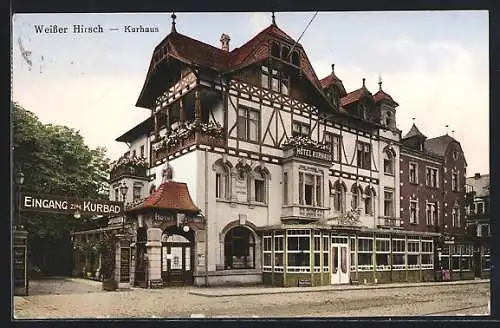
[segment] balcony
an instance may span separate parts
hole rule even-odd
[[[328,208],[313,206],[301,205],[292,205],[288,206],[284,206],[282,209],[282,213],[281,220],[301,220],[318,221],[322,220],[325,216],[325,212]]]
[[[403,221],[399,218],[393,217],[384,216],[377,218],[377,228],[381,228],[390,229],[390,228],[395,229],[404,229],[402,222]]]
[[[194,145],[204,145],[222,148],[226,146],[226,140],[223,128],[217,124],[200,122],[188,122],[186,125],[171,132],[166,136],[152,141],[152,163],[189,148]]]
[[[143,178],[147,178],[147,162],[143,159],[131,158],[125,157],[121,157],[120,159],[111,165],[110,176],[110,181],[115,181],[125,176],[130,177]]]

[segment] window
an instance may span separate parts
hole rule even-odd
[[[364,202],[365,208],[365,215],[373,216],[374,214],[374,207],[373,209],[374,201],[374,192],[369,188],[367,189],[366,189]]]
[[[390,270],[390,235],[376,235],[376,270],[381,271]]]
[[[384,174],[393,175],[394,175],[394,156],[392,151],[385,151],[384,154]]]
[[[392,190],[385,190],[384,193],[384,216],[389,217],[393,217],[394,213],[394,203],[393,198],[394,194]]]
[[[266,236],[263,236],[263,270],[264,272],[268,272],[272,271],[272,236],[268,235],[264,235]]]
[[[313,250],[314,254],[314,265],[313,263],[314,268],[314,272],[321,272],[321,258],[322,254],[321,249],[321,236],[319,231],[315,231],[313,242],[314,248]]]
[[[299,173],[299,202],[301,205],[318,206],[322,206],[322,176],[300,172]]]
[[[460,227],[460,209],[457,203],[455,203],[452,209],[452,225],[455,227]]]
[[[483,214],[484,212],[483,207],[483,203],[481,202],[479,203],[477,203],[476,206],[476,214]]]
[[[410,223],[413,224],[417,224],[418,222],[418,201],[416,200],[410,200]]]
[[[355,271],[356,269],[356,259],[357,261],[356,252],[356,239],[355,237],[351,237],[350,240],[350,256],[351,262],[350,260],[351,271]]]
[[[292,136],[295,137],[305,137],[309,138],[310,134],[310,125],[306,123],[295,121],[293,121],[292,132]]]
[[[456,191],[455,192],[459,190],[458,185],[458,173],[454,172],[452,174],[452,191]]]
[[[417,184],[418,182],[418,175],[417,173],[418,167],[416,163],[409,163],[409,182]]]
[[[334,186],[334,205],[334,210],[341,213],[345,213],[345,197],[346,191],[345,186],[338,181],[337,181]]]
[[[115,197],[115,201],[120,201],[120,195],[119,188],[115,188],[114,191]]]
[[[482,270],[489,270],[490,268],[490,250],[488,247],[482,246],[482,250],[481,254],[482,256],[481,266]]]
[[[280,231],[279,233],[278,232],[274,237],[274,271],[277,272],[283,272],[284,262],[284,238]]]
[[[436,202],[434,203],[427,203],[426,206],[426,225],[436,225],[438,217],[438,203]]]
[[[358,142],[357,147],[357,166],[360,168],[366,169],[370,169],[371,167],[371,149],[370,144],[362,142]]]
[[[137,201],[137,200],[141,199],[141,186],[134,185],[133,190],[133,201]]]
[[[258,111],[245,107],[240,107],[238,111],[238,138],[244,140],[248,141],[257,142],[259,137],[259,120],[260,116]]]
[[[395,270],[404,270],[406,265],[405,253],[406,247],[405,239],[392,238],[392,269]]]
[[[267,173],[265,169],[264,170],[259,167],[258,167],[254,170],[253,174],[254,182],[254,199],[256,202],[265,203],[267,202]]]
[[[341,158],[341,140],[342,140],[340,135],[338,135],[330,133],[325,133],[325,143],[329,148],[331,150],[332,154],[333,161],[338,162],[340,162]]]
[[[422,255],[421,260],[421,268],[424,269],[433,269],[434,267],[434,259],[433,246],[433,242],[431,239],[427,240],[422,239],[421,244],[422,249],[421,251]]]
[[[254,238],[252,232],[247,228],[239,226],[231,229],[226,234],[224,241],[225,269],[245,269],[254,268],[255,258],[254,250],[255,250]]]
[[[329,247],[329,235],[327,234],[325,235],[323,235],[323,272],[329,272]]]
[[[288,95],[289,93],[289,80],[287,76],[283,73],[271,68],[266,66],[262,66],[261,75],[261,86],[266,89],[270,89],[276,92],[283,93],[281,94]]]
[[[141,145],[140,150],[141,158],[145,158],[145,146],[143,145]]]
[[[420,242],[417,237],[408,237],[407,246],[407,261],[408,269],[419,269],[420,267],[419,259],[420,255]]]
[[[361,192],[357,185],[355,184],[354,183],[351,189],[352,196],[351,203],[351,208],[354,210],[358,209],[360,206]]]
[[[463,271],[470,271],[472,268],[473,247],[473,245],[469,244],[464,244],[466,245],[461,245],[461,251],[460,266],[460,270]]]
[[[285,172],[283,174],[283,200],[284,204],[288,204],[288,174],[289,173]]]
[[[358,239],[358,271],[366,271],[373,270],[373,256],[372,258],[373,250],[373,237],[363,237],[359,236]]]
[[[436,187],[436,189],[439,185],[438,184],[438,170],[434,168],[427,167],[426,170],[426,184],[427,186]]]
[[[214,167],[215,173],[215,193],[216,199],[229,199],[230,195],[229,188],[230,184],[229,171],[229,167],[221,162],[216,163]]]
[[[135,148],[132,152],[132,158],[136,158],[136,151]]]
[[[288,230],[287,243],[287,247],[288,263],[287,272],[310,272],[310,230],[306,229],[300,230]]]

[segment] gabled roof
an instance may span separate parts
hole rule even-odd
[[[115,139],[116,141],[121,142],[131,142],[135,140],[140,136],[146,134],[153,129],[153,120],[150,115],[149,117],[123,134],[119,137]]]
[[[459,144],[459,142],[450,136],[448,135],[443,135],[443,136],[427,139],[424,144],[424,149],[427,151],[440,156],[444,156],[448,147],[451,142],[455,142]]]
[[[402,139],[405,139],[417,136],[419,136],[423,138],[426,138],[426,136],[421,133],[414,123],[413,124],[410,130],[409,131]]]
[[[383,100],[388,102],[396,106],[399,106],[399,104],[393,100],[393,98],[388,94],[381,89],[372,97],[374,98],[374,102],[377,103]]]
[[[222,73],[226,73],[240,69],[264,59],[268,57],[270,52],[266,45],[268,38],[273,37],[279,39],[285,42],[295,49],[300,49],[306,60],[301,60],[301,68],[302,72],[323,97],[322,88],[318,78],[308,59],[302,46],[274,24],[270,25],[240,47],[236,48],[229,52],[189,37],[177,32],[175,29],[162,40],[155,49],[142,90],[136,105],[140,107],[144,106],[143,97],[145,91],[148,87],[151,75],[156,70],[156,66],[164,60],[163,58],[155,58],[158,53],[166,54],[176,59],[189,65],[195,65],[208,68]],[[166,51],[158,52],[163,47]]]
[[[180,182],[168,181],[161,184],[156,191],[142,201],[139,205],[127,210],[127,212],[132,212],[150,210],[166,210],[183,212],[194,213],[200,212],[200,210],[193,202],[186,184]]]
[[[372,95],[367,88],[363,85],[361,88],[356,90],[349,93],[345,96],[340,99],[341,106],[346,106],[351,104],[360,100],[365,96],[372,97]]]
[[[337,86],[340,90],[341,91],[341,95],[346,95],[346,91],[344,86],[342,82],[336,75],[334,71],[334,64],[332,64],[332,70],[331,74],[320,80],[321,87],[324,89],[329,87],[333,85]]]

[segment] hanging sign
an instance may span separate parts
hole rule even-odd
[[[99,215],[109,215],[122,214],[124,210],[123,202],[88,199],[72,199],[64,196],[52,195],[35,194],[21,193],[20,210],[26,211],[49,212],[55,213],[74,214],[77,210],[81,213],[85,213]]]

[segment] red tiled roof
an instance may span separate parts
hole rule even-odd
[[[376,103],[382,100],[385,100],[390,102],[398,106],[398,105],[389,94],[385,93],[383,90],[379,90],[374,96],[374,102]]]
[[[364,86],[359,89],[356,90],[349,93],[345,96],[340,99],[341,106],[345,106],[358,101],[362,98],[362,96],[366,94],[371,95],[371,93]]]
[[[156,191],[149,196],[140,204],[128,210],[129,211],[135,211],[143,209],[158,209],[179,211],[192,212],[200,212],[200,210],[193,202],[190,196],[186,183],[169,181],[161,184]]]

